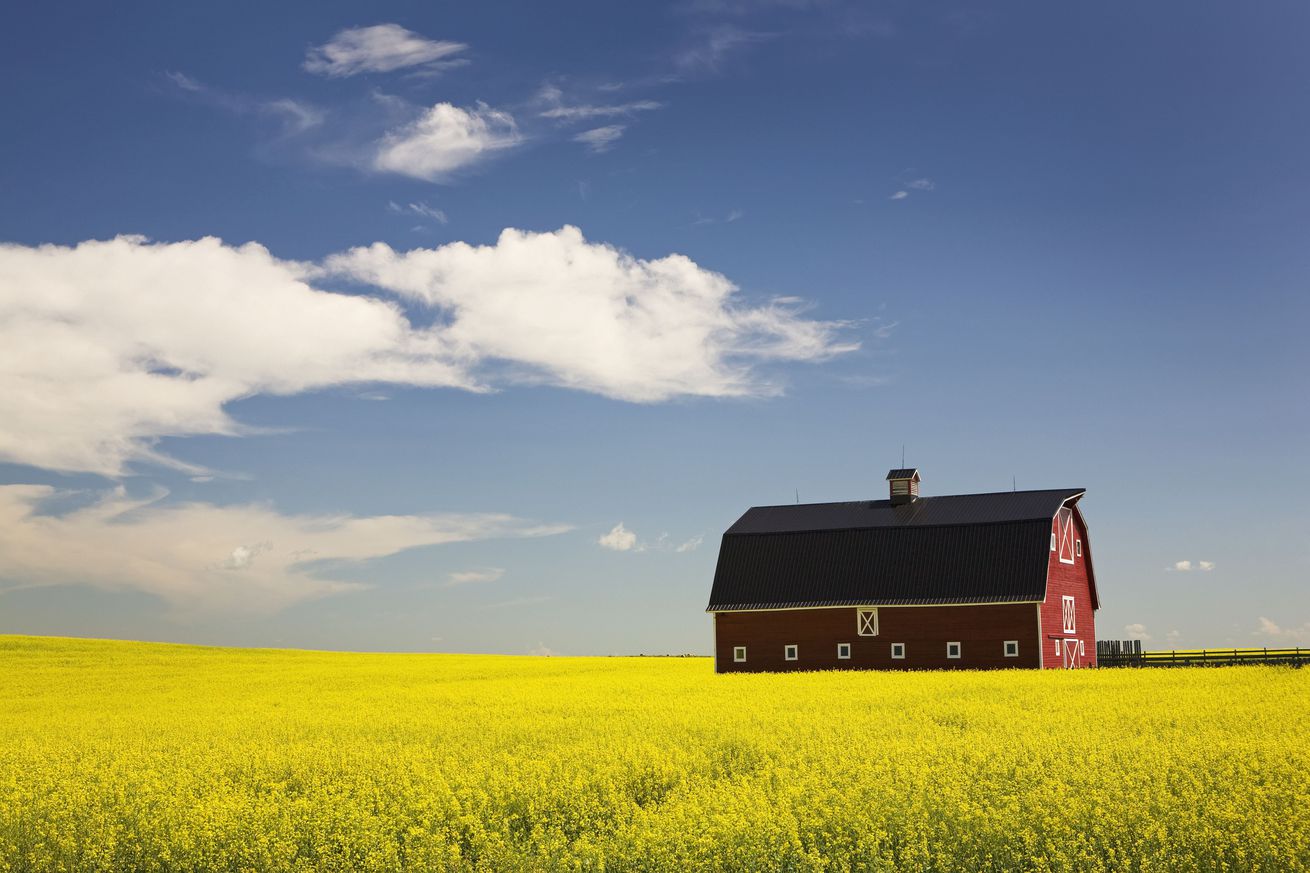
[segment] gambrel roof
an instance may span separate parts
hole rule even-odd
[[[1037,602],[1044,600],[1053,517],[1062,506],[1074,506],[1085,489],[1066,489],[925,497],[897,506],[886,500],[756,507],[749,509],[723,536],[708,611],[854,605]]]

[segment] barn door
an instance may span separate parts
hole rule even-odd
[[[1063,664],[1066,669],[1075,669],[1081,667],[1081,658],[1082,650],[1079,639],[1063,639]]]

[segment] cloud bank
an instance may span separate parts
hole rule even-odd
[[[131,499],[117,488],[88,505],[62,515],[41,514],[41,504],[57,493],[42,485],[0,485],[0,576],[11,589],[80,583],[104,590],[141,592],[163,599],[181,617],[202,613],[268,614],[296,603],[362,589],[368,586],[327,576],[327,566],[339,577],[353,564],[417,547],[489,538],[553,535],[569,529],[565,526],[535,524],[504,514],[454,514],[361,517],[346,515],[284,515],[265,505],[162,504],[163,492],[146,499]]]
[[[568,226],[547,234],[506,229],[493,245],[450,244],[400,253],[381,243],[328,257],[325,266],[279,259],[258,243],[232,246],[214,238],[158,244],[133,235],[69,246],[0,245],[0,461],[119,477],[133,461],[161,463],[199,474],[205,471],[157,451],[160,437],[248,432],[224,411],[231,401],[257,394],[292,394],[335,386],[370,382],[479,390],[524,383],[573,388],[627,401],[656,402],[684,396],[722,397],[771,395],[781,389],[758,368],[770,362],[821,361],[857,347],[841,340],[842,323],[805,319],[795,303],[744,304],[730,280],[678,254],[647,261],[586,238]],[[373,286],[353,296],[324,290],[324,283],[345,280]],[[427,313],[417,327],[395,297]]]

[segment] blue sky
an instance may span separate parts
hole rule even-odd
[[[885,5],[709,0],[676,4],[345,4],[114,7],[76,4],[15,9],[0,39],[0,517],[0,631],[354,649],[568,653],[708,652],[712,628],[704,610],[721,532],[750,504],[882,497],[884,471],[905,459],[923,470],[925,494],[1083,485],[1102,598],[1098,635],[1144,637],[1150,646],[1310,643],[1307,371],[1310,192],[1309,13],[1302,4]]]

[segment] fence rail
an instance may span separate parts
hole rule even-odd
[[[1103,667],[1219,666],[1249,664],[1281,664],[1295,666],[1310,664],[1310,648],[1240,648],[1143,651],[1140,640],[1123,641],[1097,641],[1097,664]]]

